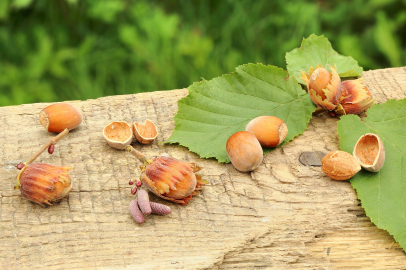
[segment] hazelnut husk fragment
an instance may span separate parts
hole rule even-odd
[[[369,133],[362,135],[354,146],[353,155],[363,168],[368,171],[373,172],[377,172],[383,167],[385,159],[385,151],[384,146],[382,141],[377,134]]]
[[[246,126],[246,131],[250,132],[255,135],[262,147],[272,148],[276,147],[282,143],[285,139],[288,133],[288,129],[286,123],[278,117],[272,116],[259,116],[249,122]]]
[[[132,128],[134,135],[139,142],[143,144],[149,144],[153,142],[156,138],[158,135],[157,129],[155,125],[152,121],[148,120],[146,120],[144,124],[142,124],[135,122],[132,127]]]
[[[131,130],[131,126],[126,122],[122,121],[115,121],[107,125],[103,130],[103,137],[108,144],[114,148],[119,149],[121,150],[126,148],[132,141],[133,135]]]
[[[350,154],[346,152],[337,150],[329,153],[322,159],[322,163],[321,170],[330,178],[334,180],[347,180],[354,176],[357,172],[361,170],[361,167],[356,158]]]
[[[83,116],[80,110],[74,106],[70,104],[66,103],[55,103],[45,108],[40,112],[39,116],[39,120],[41,124],[47,131],[57,133],[61,132],[66,129],[71,130],[77,127],[82,121]]]

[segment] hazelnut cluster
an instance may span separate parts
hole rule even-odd
[[[343,151],[334,151],[327,154],[322,160],[322,165],[321,170],[329,177],[334,180],[347,180],[353,177],[357,172],[361,170],[361,167],[370,172],[378,172],[383,167],[385,159],[385,151],[383,143],[377,134],[369,133],[361,136],[354,147],[352,155]]]
[[[23,163],[19,163],[16,167],[21,170],[17,176],[15,188],[20,190],[22,196],[27,199],[43,206],[46,204],[50,206],[53,202],[57,202],[67,196],[72,188],[71,178],[69,174],[70,166],[59,166],[43,163],[33,163],[38,156],[46,150],[51,154],[54,152],[56,143],[63,137],[69,133],[69,131],[77,127],[82,121],[82,115],[81,111],[71,104],[65,103],[55,103],[43,109],[39,115],[39,120],[46,130],[50,132],[59,133],[58,135],[50,139],[27,161]]]
[[[249,122],[246,126],[246,130],[237,132],[230,136],[226,144],[226,150],[231,162],[236,169],[242,172],[248,172],[257,168],[263,160],[263,151],[262,147],[269,148],[273,148],[279,146],[285,139],[288,133],[288,129],[286,123],[277,117],[273,116],[259,116]]]
[[[314,104],[329,111],[334,115],[359,114],[369,108],[375,103],[376,99],[367,87],[363,83],[362,78],[354,80],[341,81],[336,67],[329,66],[330,72],[321,65],[319,63],[316,68],[310,67],[309,73],[302,71],[301,76],[307,87],[309,95]]]
[[[143,185],[150,191],[161,198],[184,205],[187,205],[194,195],[197,195],[197,191],[201,190],[202,186],[208,183],[195,173],[203,168],[194,163],[184,162],[168,156],[164,156],[148,158],[130,145],[134,137],[142,144],[151,144],[158,135],[157,129],[154,123],[147,119],[144,124],[135,122],[131,127],[127,122],[121,121],[115,121],[106,126],[103,130],[103,137],[108,144],[114,148],[122,150],[124,149],[132,154],[142,163],[140,180],[134,181],[129,181],[129,185],[136,185],[131,190],[132,195],[137,194],[137,198],[130,203],[129,210],[131,215],[137,223],[143,223],[145,215],[152,213],[165,215],[170,213],[170,208],[164,205],[150,202],[147,191],[139,188]]]

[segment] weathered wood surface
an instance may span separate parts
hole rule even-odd
[[[36,161],[75,167],[71,172],[74,183],[69,197],[50,207],[41,207],[22,198],[17,190],[13,189],[17,172],[15,165],[26,160],[51,137],[38,122],[38,114],[47,104],[33,104],[0,108],[1,167],[0,172],[0,269],[308,269],[406,269],[406,257],[402,249],[387,232],[379,229],[367,218],[349,182],[330,181],[318,167],[306,167],[299,162],[298,157],[304,151],[319,151],[326,152],[338,149],[339,139],[336,133],[336,120],[324,114],[314,116],[305,132],[287,145],[266,155],[260,167],[252,173],[240,173],[229,164],[219,164],[214,160],[204,160],[180,146],[162,144],[170,135],[174,127],[173,117],[177,110],[177,101],[188,94],[186,90],[171,91],[107,97],[94,100],[71,102],[84,112],[84,123],[59,142],[53,155],[43,154]],[[144,224],[138,226],[128,213],[128,204],[135,197],[130,194],[129,179],[139,176],[139,162],[126,152],[112,149],[102,139],[102,128],[113,120],[140,121],[150,119],[158,124],[160,135],[152,146],[141,146],[135,141],[133,146],[151,156],[167,153],[177,158],[196,162],[206,168],[201,172],[210,183],[188,206],[180,206],[160,199],[152,195],[152,200],[169,205],[173,212],[168,216],[148,216]],[[364,72],[364,80],[381,103],[392,98],[404,98],[406,94],[406,67]]]

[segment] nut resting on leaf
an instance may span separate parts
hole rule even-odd
[[[226,150],[231,162],[236,169],[242,172],[248,172],[253,170],[257,168],[261,163],[263,159],[263,151],[261,146],[258,140],[255,135],[247,131],[239,131],[230,136],[226,143]]]
[[[322,159],[322,163],[321,170],[330,178],[334,180],[347,180],[354,176],[357,172],[361,170],[361,167],[357,160],[350,154],[346,152],[337,150],[329,153]]]
[[[340,115],[351,114],[359,114],[370,107],[375,103],[376,99],[367,87],[363,85],[362,78],[355,80],[350,80],[342,82],[341,87],[340,102],[334,112]]]
[[[282,120],[277,117],[273,116],[259,116],[249,122],[246,126],[246,131],[250,132],[255,135],[262,147],[272,148],[276,147],[282,143],[285,139],[288,133],[288,129],[286,123]]]
[[[45,108],[40,112],[39,116],[39,120],[42,126],[48,131],[57,133],[61,132],[65,129],[71,130],[77,127],[82,121],[82,114],[80,110],[74,106],[70,104],[66,103],[55,103]]]
[[[23,167],[17,178],[17,184],[15,188],[19,188],[23,197],[29,200],[44,206],[44,204],[51,205],[52,202],[56,202],[67,196],[72,187],[71,179],[68,171],[73,167],[65,166],[59,166],[43,163],[33,163]]]
[[[121,150],[126,148],[132,141],[133,137],[131,129],[131,127],[127,122],[121,121],[115,121],[106,126],[103,130],[103,137],[108,144],[114,148],[119,149]]]
[[[363,168],[368,171],[373,172],[377,172],[383,167],[385,159],[385,151],[384,146],[382,141],[377,134],[369,133],[361,136],[355,145],[353,151],[353,155]]]
[[[331,72],[324,68],[322,65],[318,64],[315,69],[311,66],[308,74],[302,70],[301,74],[301,78],[305,83],[307,87],[310,97],[314,104],[322,108],[329,110],[334,110],[339,103],[340,89],[341,80],[336,70],[336,67],[329,66]]]
[[[163,156],[148,159],[141,153],[130,146],[127,146],[126,150],[138,158],[144,165],[140,167],[141,169],[141,174],[140,179],[145,186],[154,194],[164,199],[178,203],[183,205],[187,205],[194,195],[198,195],[196,191],[201,190],[202,186],[208,183],[195,173],[201,170],[202,168],[193,163],[184,162],[171,157]]]
[[[142,124],[135,122],[132,127],[132,128],[134,135],[139,142],[143,144],[149,144],[153,142],[158,135],[157,129],[155,125],[152,121],[148,120],[146,120],[144,124]]]

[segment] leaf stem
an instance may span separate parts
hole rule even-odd
[[[137,158],[140,162],[144,164],[147,159],[142,153],[135,149],[130,145],[128,145],[125,150],[128,152],[129,152]]]
[[[66,129],[60,133],[56,136],[48,140],[48,142],[43,145],[27,162],[24,163],[27,165],[31,164],[41,153],[48,149],[50,145],[54,145],[62,138],[70,132],[68,131],[70,130]]]

